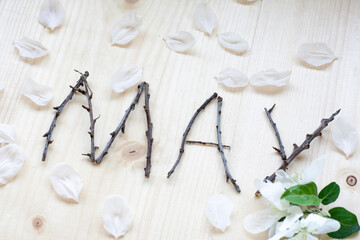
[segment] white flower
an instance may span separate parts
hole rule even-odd
[[[284,188],[289,188],[296,185],[301,185],[309,183],[315,180],[318,175],[320,175],[324,168],[325,164],[325,156],[322,156],[312,161],[311,165],[306,168],[305,168],[304,172],[291,174],[290,176],[283,170],[278,170],[274,173],[276,173],[276,177],[275,182],[277,182],[281,183]]]
[[[249,215],[245,217],[244,222],[244,228],[249,232],[254,234],[259,233],[265,231],[270,228],[272,228],[271,231],[275,228],[281,218],[286,217],[282,223],[282,227],[286,229],[288,227],[292,226],[303,214],[301,208],[297,206],[292,206],[288,201],[280,199],[285,190],[281,183],[264,182],[259,180],[255,180],[255,184],[257,188],[261,193],[263,197],[271,203],[269,208]]]
[[[331,232],[337,231],[340,227],[340,223],[334,219],[323,217],[319,215],[315,214],[309,214],[307,217],[297,221],[289,227],[282,231],[278,229],[277,233],[268,240],[279,240],[285,237],[293,237],[289,239],[296,240],[315,240],[319,239],[311,234],[325,234]],[[278,224],[283,226],[283,223]]]

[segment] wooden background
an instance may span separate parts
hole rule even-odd
[[[280,130],[287,153],[291,152],[293,143],[299,143],[318,126],[322,117],[328,117],[340,107],[342,115],[351,117],[360,131],[360,1],[351,0],[265,0],[247,4],[233,0],[209,1],[209,5],[217,13],[218,25],[211,38],[196,30],[193,23],[194,9],[199,0],[141,0],[130,3],[123,1],[81,1],[61,0],[66,10],[65,24],[53,32],[43,28],[37,21],[41,1],[0,0],[0,81],[7,83],[0,95],[0,122],[13,125],[17,130],[19,144],[26,152],[26,160],[22,170],[12,182],[0,189],[0,239],[112,239],[103,228],[101,216],[104,200],[108,194],[121,194],[128,200],[134,215],[132,227],[124,239],[266,239],[267,234],[252,235],[244,231],[242,222],[246,215],[266,207],[265,199],[254,199],[253,180],[270,174],[281,164],[281,158],[271,149],[277,142],[262,108],[278,104],[272,115]],[[95,115],[101,114],[96,130],[96,141],[102,149],[137,91],[135,87],[121,94],[114,93],[110,86],[110,78],[119,66],[135,64],[143,68],[143,79],[150,83],[151,107],[154,129],[153,165],[150,179],[144,179],[146,140],[145,134],[146,124],[142,97],[135,111],[130,115],[125,134],[118,136],[110,152],[101,165],[94,165],[80,155],[87,152],[90,146],[87,132],[89,124],[88,115],[80,106],[87,101],[78,94],[61,116],[54,133],[47,161],[40,162],[45,139],[41,137],[47,130],[54,113],[52,106],[58,105],[69,92],[68,85],[75,83],[80,76],[72,70],[89,71],[89,82],[95,93],[93,100]],[[216,148],[187,146],[182,161],[169,181],[165,176],[176,159],[183,132],[192,115],[202,102],[216,91],[224,98],[222,121],[223,143],[231,145],[232,150],[226,152],[230,167],[242,190],[240,194],[236,193],[231,184],[226,183],[220,156]],[[350,188],[345,181],[348,174],[360,178],[360,149],[348,160],[331,142],[331,124],[292,165],[290,171],[301,170],[319,156],[327,155],[326,170],[317,180],[321,187],[334,180],[341,185],[341,196],[334,205],[345,206],[359,216],[360,183]],[[218,84],[213,76],[227,67],[234,67],[250,76],[256,72],[270,68],[292,71],[290,84],[283,88],[255,88],[250,86],[237,90],[229,90]],[[49,169],[58,162],[67,162],[82,176],[85,184],[78,204],[68,203],[57,197],[49,181]],[[206,219],[204,209],[208,198],[219,193],[226,194],[235,205],[230,226],[224,234],[214,229]],[[302,64],[296,57],[297,48],[302,42],[326,42],[340,59],[322,69],[313,69]],[[144,17],[140,35],[126,48],[111,46],[111,28],[129,10],[135,10]],[[53,88],[54,98],[48,107],[38,107],[20,94],[19,87],[28,76]],[[189,139],[215,142],[216,106],[214,102],[199,117],[190,132]],[[50,51],[50,55],[38,60],[31,61],[20,58],[12,43],[24,36],[39,39]],[[162,39],[168,34],[180,30],[189,31],[196,37],[196,45],[187,55],[170,51]],[[249,42],[250,50],[239,57],[226,51],[217,43],[216,32],[235,31]],[[42,227],[34,228],[32,221],[40,218],[43,222]]]

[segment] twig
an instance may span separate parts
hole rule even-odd
[[[200,112],[205,109],[208,104],[214,99],[217,97],[217,93],[214,93],[211,97],[206,100],[196,111],[192,117],[186,128],[185,133],[184,131],[183,137],[180,148],[178,157],[175,163],[170,171],[168,172],[167,177],[167,178],[171,178],[170,177],[175,170],[180,161],[181,158],[184,152],[184,147],[186,140],[188,134],[194,121]]]
[[[80,78],[77,82],[75,86],[70,85],[71,91],[59,106],[53,108],[57,111],[56,112],[55,115],[49,129],[42,137],[46,137],[46,140],[42,156],[42,161],[46,160],[47,153],[49,145],[54,141],[51,139],[54,128],[55,128],[57,119],[66,105],[72,98],[73,96],[83,84],[86,80],[89,75],[89,74],[86,70],[84,74],[81,73],[81,77]],[[76,71],[80,73],[79,71],[75,70]]]
[[[209,142],[198,141],[186,140],[186,144],[190,144],[199,145],[209,146],[218,147],[218,144],[217,143]],[[231,147],[228,145],[223,145],[222,144],[223,148],[227,148],[227,149],[231,150]]]
[[[90,87],[89,86],[87,81],[84,81],[85,89],[85,91],[84,91],[80,89],[78,91],[85,95],[86,99],[87,97],[88,106],[89,107],[87,107],[83,105],[82,106],[89,114],[90,124],[90,128],[89,126],[90,131],[88,132],[90,136],[91,142],[91,152],[86,154],[82,154],[85,156],[87,156],[90,158],[91,162],[95,162],[95,153],[97,148],[95,146],[95,141],[94,137],[95,131],[95,125],[96,121],[100,116],[99,117],[94,119],[93,114],[92,102],[91,100],[93,96],[93,93]]]
[[[239,192],[241,191],[239,187],[236,183],[236,180],[232,177],[227,164],[227,161],[224,154],[222,142],[221,133],[221,117],[222,99],[223,101],[222,97],[219,96],[217,99],[218,100],[217,115],[217,127],[216,125],[217,130],[218,148],[219,152],[220,152],[223,163],[225,170],[227,181],[230,180],[235,188],[236,191]]]
[[[144,108],[146,116],[147,122],[147,130],[145,133],[147,137],[147,141],[148,143],[147,147],[146,166],[144,169],[145,171],[145,177],[147,177],[148,178],[150,174],[151,164],[151,160],[152,146],[153,142],[152,131],[153,125],[151,121],[150,111],[149,104],[149,100],[150,96],[149,91],[149,85],[148,83],[144,83],[145,93],[145,103]]]
[[[286,156],[284,147],[282,143],[280,135],[278,130],[277,127],[276,123],[272,120],[271,113],[274,108],[276,104],[274,104],[269,110],[266,108],[264,108],[264,109],[271,124],[275,133],[279,144],[279,148],[272,147],[281,155],[282,160],[286,160],[287,157]]]
[[[95,160],[96,163],[100,164],[103,159],[108,153],[109,149],[111,146],[116,137],[120,131],[123,133],[125,132],[125,124],[128,117],[131,111],[135,109],[135,106],[138,102],[144,87],[145,82],[142,82],[138,87],[138,91],[134,99],[131,104],[126,111],[122,119],[116,129],[111,133],[110,132],[111,137],[108,142],[104,149],[100,154]]]
[[[278,170],[282,170],[286,171],[286,170],[288,166],[300,153],[306,149],[309,149],[310,145],[310,144],[316,137],[321,136],[322,132],[321,131],[328,126],[329,123],[334,120],[335,116],[338,115],[341,109],[339,109],[328,118],[326,119],[322,119],[321,122],[320,126],[311,134],[307,134],[305,139],[303,143],[299,146],[298,147],[295,143],[293,151],[289,157],[284,161],[282,163]],[[274,182],[276,178],[276,173],[274,172],[271,176],[267,176],[264,180],[265,181],[269,181]],[[259,197],[261,195],[259,191],[255,192],[255,196]]]

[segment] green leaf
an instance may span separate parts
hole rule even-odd
[[[344,208],[340,207],[335,207],[337,208],[330,209],[329,212],[331,216],[330,218],[334,219],[340,222],[341,226],[339,230],[335,232],[329,233],[328,232],[328,236],[334,238],[339,239],[343,239],[348,237],[359,231],[360,229],[356,215],[355,215]]]
[[[321,199],[322,199],[322,204],[327,205],[333,202],[338,198],[340,191],[340,189],[339,185],[334,182],[331,183],[326,186],[326,187],[321,190],[318,197]]]
[[[287,189],[280,198],[288,201],[293,204],[305,206],[314,205],[318,206],[321,202],[321,198],[320,200],[317,196],[317,188],[316,183],[312,182],[304,185],[297,185]]]

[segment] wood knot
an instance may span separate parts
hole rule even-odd
[[[140,158],[144,156],[146,152],[146,150],[144,146],[137,142],[130,142],[122,148],[121,154],[124,159],[129,160],[135,160]]]
[[[33,218],[32,221],[32,225],[35,230],[39,232],[43,229],[45,224],[45,220],[44,217],[40,216],[37,216]]]
[[[349,186],[355,186],[357,183],[357,178],[355,176],[351,175],[347,177],[346,181]]]

